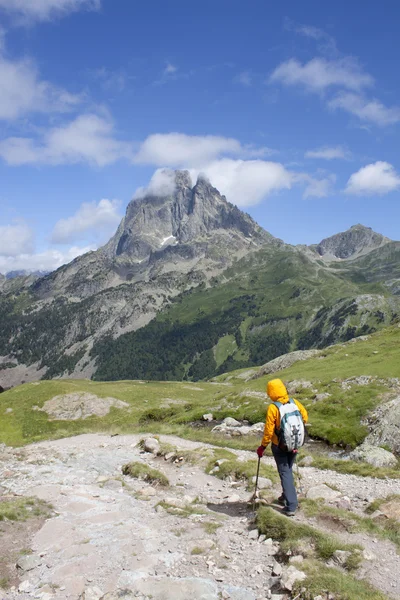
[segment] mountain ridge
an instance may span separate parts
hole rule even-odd
[[[358,225],[345,232],[327,238],[318,245],[293,247],[274,237],[257,224],[251,217],[227,201],[209,181],[200,176],[193,185],[188,171],[173,172],[173,187],[157,193],[151,187],[129,203],[126,213],[115,234],[105,246],[82,256],[42,278],[0,279],[0,374],[8,385],[37,378],[66,376],[93,377],[99,367],[99,357],[120,361],[114,344],[121,337],[146,327],[157,315],[161,317],[147,330],[156,347],[161,320],[170,313],[178,323],[182,315],[173,308],[181,303],[192,303],[196,310],[189,309],[190,318],[199,338],[182,358],[189,365],[183,370],[172,360],[171,371],[160,364],[160,374],[179,373],[183,376],[198,377],[214,364],[210,352],[218,354],[217,368],[226,367],[262,359],[264,343],[274,352],[332,342],[356,334],[364,328],[382,326],[372,316],[362,316],[366,309],[369,315],[379,310],[384,316],[384,322],[389,324],[396,311],[396,255],[383,275],[369,282],[362,263],[371,256],[376,263],[374,272],[378,273],[381,258],[394,243],[366,227]],[[168,329],[168,338],[182,335],[190,331],[177,325],[175,333]],[[339,319],[336,334],[328,319]],[[212,326],[200,316],[210,314]],[[274,337],[262,340],[266,330]],[[279,298],[279,307],[273,307],[274,299]],[[12,370],[1,367],[12,362]],[[345,318],[333,316],[344,311]],[[370,300],[360,300],[366,293]],[[155,354],[146,346],[146,353]]]

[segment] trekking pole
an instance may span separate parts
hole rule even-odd
[[[299,489],[301,494],[304,495],[304,493],[302,485],[302,478],[300,474],[299,466],[297,461],[296,459],[297,477],[298,475]]]
[[[255,512],[256,499],[257,495],[258,485],[259,474],[260,468],[261,458],[259,455],[258,460],[257,472],[256,476],[255,489],[253,499],[253,512]]]

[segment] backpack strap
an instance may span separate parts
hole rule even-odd
[[[275,401],[271,403],[274,405],[275,405],[279,412],[280,414],[280,409],[283,405],[284,404],[278,401]],[[278,429],[276,426],[275,429],[275,433],[278,438],[279,441],[280,439],[281,433],[281,429]]]

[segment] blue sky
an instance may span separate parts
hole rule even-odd
[[[280,3],[261,0],[203,0],[202,4],[183,0],[148,0],[144,3],[121,0],[0,0],[0,273],[17,268],[52,269],[88,249],[98,247],[113,233],[130,199],[144,186],[163,189],[168,181],[160,169],[189,168],[194,175],[204,171],[215,186],[274,235],[290,243],[311,243],[361,222],[394,239],[400,239],[399,81],[396,67],[399,55],[398,26],[400,7],[395,0],[387,0],[384,5],[368,0],[361,5],[342,0],[331,3],[309,0]]]

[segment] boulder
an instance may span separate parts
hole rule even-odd
[[[294,364],[299,361],[303,361],[316,356],[320,354],[320,350],[298,350],[278,357],[270,361],[265,364],[253,375],[248,379],[257,379],[263,376],[268,374],[277,372],[282,370],[288,368]]]
[[[281,585],[284,590],[292,591],[295,583],[299,581],[304,581],[307,577],[305,573],[297,569],[292,565],[285,569],[281,578]]]
[[[213,421],[213,414],[211,413],[207,413],[203,415],[202,419],[207,422],[209,422]]]
[[[32,554],[28,555],[25,555],[19,558],[19,559],[17,563],[17,568],[18,568],[25,572],[29,571],[34,569],[42,564],[43,560],[42,558],[36,555]]]
[[[350,453],[350,458],[353,460],[366,462],[376,467],[396,467],[398,462],[396,456],[390,452],[382,448],[370,445],[368,442],[364,442],[363,444]]]
[[[235,419],[231,417],[227,417],[223,420],[223,424],[227,427],[240,427],[241,425],[241,423]]]
[[[99,600],[104,597],[104,592],[99,588],[95,586],[91,587],[88,587],[81,595],[79,600]]]
[[[144,440],[144,442],[143,447],[146,452],[156,455],[158,454],[160,450],[160,446],[158,441],[154,438],[148,438]]]
[[[335,500],[342,496],[341,492],[334,490],[328,486],[324,484],[319,484],[321,485],[311,487],[308,491],[307,496],[308,499],[315,500],[320,498],[325,500],[329,502]]]
[[[289,394],[294,394],[304,389],[314,390],[313,389],[313,383],[309,381],[305,380],[294,380],[290,382],[289,382],[286,387]]]
[[[86,419],[92,416],[104,417],[109,414],[111,407],[122,409],[129,408],[129,404],[118,399],[110,397],[102,398],[87,392],[80,391],[62,395],[56,396],[44,403],[43,407],[38,409],[47,413],[51,420],[57,420],[72,421],[82,419]]]
[[[322,401],[332,396],[331,395],[330,393],[320,393],[315,395],[314,401],[318,402],[321,401]]]
[[[400,395],[388,401],[382,404],[369,415],[365,422],[369,429],[370,433],[364,442],[374,446],[387,446],[395,455],[400,455]]]
[[[380,506],[380,510],[383,515],[387,518],[396,520],[400,523],[400,498],[394,498],[386,502]]]
[[[337,565],[342,567],[345,566],[346,562],[351,555],[351,552],[342,550],[336,550],[333,555],[333,560]]]
[[[308,467],[312,465],[314,461],[313,457],[309,455],[307,455],[300,460],[300,466],[304,466]]]
[[[270,479],[262,477],[259,477],[258,480],[258,489],[262,490],[263,489],[268,489],[272,487],[273,485],[272,481]],[[255,486],[256,480],[256,476],[253,476],[252,478],[252,482]]]

